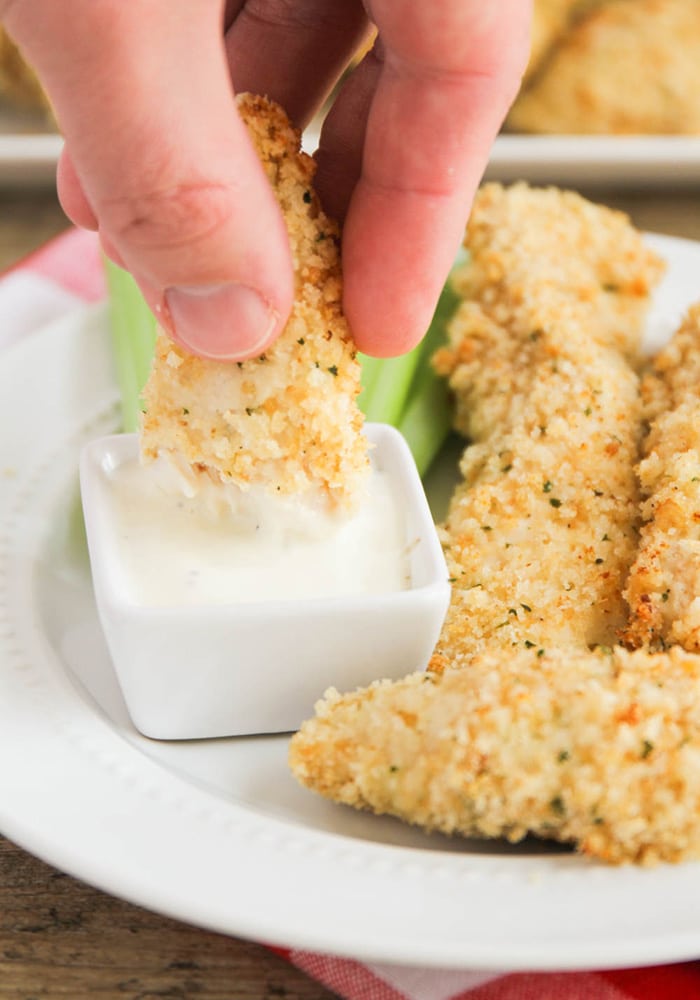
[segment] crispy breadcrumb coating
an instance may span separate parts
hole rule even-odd
[[[630,646],[662,649],[677,642],[687,650],[700,652],[700,303],[689,310],[681,326],[669,344],[655,359],[652,376],[646,382],[657,382],[657,388],[651,393],[657,408],[664,399],[669,407],[658,412],[645,442],[643,459],[637,468],[644,500],[642,509],[643,524],[638,555],[631,570],[624,595],[630,606],[630,622],[622,637]]]
[[[299,150],[299,137],[280,108],[264,98],[242,95],[237,103],[286,219],[295,271],[295,299],[290,319],[278,340],[258,358],[239,363],[225,363],[197,358],[159,332],[153,368],[144,393],[145,407],[141,432],[142,452],[146,461],[165,455],[196,484],[199,479],[234,484],[242,489],[261,487],[270,494],[293,495],[327,504],[331,509],[351,502],[368,471],[367,445],[362,430],[363,418],[356,401],[360,386],[360,367],[341,305],[342,288],[338,227],[324,214],[312,187],[314,162]]]
[[[517,99],[506,122],[512,131],[570,134],[700,134],[700,4],[695,0],[618,0],[598,6],[571,27],[535,78]]]
[[[492,650],[473,659],[466,669],[412,675],[399,682],[378,682],[367,689],[342,696],[331,690],[316,707],[317,717],[305,723],[290,744],[290,765],[299,782],[341,803],[395,816],[434,831],[517,841],[530,832],[544,838],[575,844],[581,852],[613,863],[675,861],[700,856],[700,658],[676,648],[664,654],[629,653],[618,647],[609,653],[520,651],[512,654]]]
[[[478,196],[465,241],[470,259],[457,283],[467,297],[450,326],[449,345],[435,361],[458,396],[458,428],[472,439],[460,464],[465,480],[457,487],[442,533],[453,582],[453,602],[428,672],[345,695],[330,692],[290,744],[290,766],[301,783],[337,801],[451,834],[519,840],[528,833],[574,845],[582,852],[610,862],[652,863],[700,856],[700,658],[678,648],[656,655],[611,645],[626,615],[621,589],[636,552],[637,491],[634,470],[643,427],[639,381],[631,363],[638,350],[643,315],[662,267],[624,217],[558,192],[534,191],[520,185],[508,190],[488,185]]]
[[[478,196],[464,242],[470,256],[458,284],[471,300],[463,303],[449,326],[449,346],[436,357],[437,370],[448,377],[457,400],[457,426],[470,440],[460,465],[463,478],[452,499],[441,533],[453,587],[451,607],[436,651],[438,659],[457,665],[483,649],[611,645],[627,617],[621,590],[636,551],[637,487],[634,470],[642,433],[637,376],[618,347],[635,354],[641,333],[640,318],[660,266],[624,217],[557,191],[487,186]]]
[[[489,182],[477,194],[463,241],[471,256],[454,281],[455,289],[463,299],[477,301],[494,323],[510,323],[519,337],[525,340],[533,331],[543,300],[549,310],[562,301],[590,326],[589,337],[607,346],[614,346],[636,359],[640,345],[639,330],[648,309],[650,294],[664,272],[664,262],[646,246],[626,214],[594,203],[573,192],[550,188],[532,188],[522,182],[507,187]]]
[[[652,359],[651,370],[642,383],[646,405],[645,413],[650,423],[664,412],[685,402],[697,399],[700,394],[700,301],[689,308],[681,324],[670,340]]]

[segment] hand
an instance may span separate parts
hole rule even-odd
[[[67,143],[58,170],[59,197],[67,214],[77,225],[98,230],[106,253],[133,273],[152,309],[183,344],[202,356],[239,360],[262,352],[284,327],[293,296],[292,266],[283,220],[235,109],[232,88],[265,94],[281,104],[298,127],[306,126],[374,22],[379,40],[342,87],[323,128],[318,155],[317,188],[328,213],[343,221],[344,308],[360,350],[385,357],[411,349],[424,333],[457,248],[493,140],[517,90],[529,48],[528,0],[433,0],[271,0],[0,0],[0,17],[27,54],[49,94]]]

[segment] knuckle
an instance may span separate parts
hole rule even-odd
[[[155,250],[194,246],[206,240],[227,223],[232,213],[232,191],[228,184],[209,181],[190,181],[123,195],[109,199],[101,208],[101,223],[110,232],[117,243],[125,243],[135,248]]]

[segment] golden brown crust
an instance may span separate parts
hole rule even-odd
[[[519,337],[526,340],[543,310],[548,310],[547,318],[552,321],[551,311],[563,303],[591,328],[589,336],[636,359],[639,347],[639,331],[649,305],[649,297],[664,271],[664,263],[647,247],[626,214],[594,203],[573,192],[553,188],[533,188],[523,183],[508,186],[492,183],[482,186],[475,200],[464,241],[472,257],[454,280],[456,291],[466,300],[476,300],[495,323],[510,322]]]
[[[659,386],[648,394],[656,401],[656,415],[644,445],[644,458],[637,468],[644,501],[642,512],[644,523],[641,532],[639,552],[630,573],[625,592],[630,609],[630,620],[623,637],[629,646],[662,649],[677,642],[687,650],[700,652],[700,308],[700,303],[691,308],[671,342],[656,358],[647,383],[656,382]],[[662,400],[669,409],[658,410]]]
[[[637,376],[619,348],[635,354],[641,334],[641,318],[661,266],[623,216],[558,191],[489,185],[478,194],[465,240],[470,259],[457,283],[468,298],[450,323],[448,347],[435,359],[457,397],[457,426],[471,441],[460,463],[463,479],[452,500],[442,534],[453,587],[452,603],[436,652],[455,665],[488,648],[610,645],[627,617],[621,590],[636,550],[637,486],[633,469],[642,435]]]
[[[584,853],[612,863],[674,861],[700,857],[700,658],[676,649],[664,654],[628,653],[618,647],[609,653],[569,652],[490,651],[477,657],[463,670],[448,670],[442,675],[416,674],[396,683],[379,682],[365,690],[341,696],[330,691],[290,744],[290,765],[299,782],[337,801],[449,834],[518,840],[528,833],[574,845]]]
[[[351,500],[368,469],[367,446],[362,430],[363,418],[356,401],[360,386],[359,362],[341,306],[342,288],[338,228],[323,212],[312,187],[314,162],[299,150],[299,137],[280,108],[265,99],[243,94],[237,101],[287,222],[295,273],[296,294],[291,316],[279,339],[263,356],[235,365],[196,358],[159,333],[153,367],[144,395],[146,407],[141,436],[143,453],[147,461],[166,454],[198,475],[242,487],[261,486],[269,493],[320,496],[334,506]]]
[[[460,426],[473,440],[461,464],[465,480],[457,489],[444,530],[447,559],[455,579],[452,607],[428,672],[342,696],[330,691],[290,744],[290,766],[301,783],[337,801],[451,834],[519,840],[528,833],[573,844],[582,852],[610,862],[652,863],[700,857],[700,658],[677,647],[658,654],[603,645],[625,614],[620,591],[637,547],[633,527],[637,510],[634,465],[643,422],[638,380],[625,354],[634,355],[647,296],[662,269],[625,220],[573,198],[519,188],[488,188],[478,197],[466,241],[471,257],[458,283],[469,296],[450,327],[450,343],[437,362],[462,400]],[[655,362],[666,378],[666,392],[686,401],[693,391],[688,371],[700,369],[688,326]],[[557,223],[534,234],[526,228],[547,219],[550,211]],[[600,289],[615,274],[615,289]]]

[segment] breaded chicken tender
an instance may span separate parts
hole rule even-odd
[[[509,114],[507,125],[511,131],[569,134],[700,134],[700,4],[695,0],[617,0],[597,7],[573,25],[529,86],[520,94]]]
[[[547,306],[563,302],[590,328],[588,338],[617,349],[634,359],[638,357],[641,327],[649,305],[649,296],[663,274],[665,264],[645,244],[626,214],[594,203],[573,192],[553,188],[533,188],[521,182],[507,187],[494,183],[485,184],[477,194],[463,241],[471,257],[454,279],[454,288],[463,299],[476,301],[495,323],[511,323],[518,338],[526,340],[535,329],[532,324],[548,293]]]
[[[644,522],[641,532],[639,552],[630,574],[624,595],[630,606],[630,622],[622,637],[630,646],[662,649],[676,643],[691,651],[700,652],[700,303],[690,309],[682,325],[669,344],[656,358],[650,381],[657,384],[653,396],[658,412],[645,442],[643,459],[637,468],[644,500],[642,511]],[[660,409],[665,400],[669,409]]]
[[[51,116],[49,101],[35,73],[3,26],[0,23],[0,97],[16,107],[31,110],[39,110]]]
[[[457,285],[471,300],[464,302],[449,325],[449,346],[436,357],[437,370],[447,376],[457,401],[457,428],[471,440],[459,465],[463,478],[452,499],[441,533],[454,592],[436,654],[438,661],[458,665],[484,649],[612,645],[627,616],[621,590],[636,551],[637,487],[634,470],[642,432],[637,375],[619,348],[636,354],[642,313],[660,266],[625,219],[576,196],[518,186],[508,190],[489,185],[478,195],[464,243],[471,256]]]
[[[693,402],[700,394],[700,302],[689,308],[680,326],[665,346],[653,357],[649,374],[641,381],[645,406],[645,414],[650,422],[658,418],[663,412],[674,408],[684,402]]]
[[[294,496],[331,509],[351,504],[368,471],[367,444],[362,431],[363,418],[356,401],[360,386],[360,367],[341,305],[342,288],[338,227],[324,213],[312,188],[314,162],[299,150],[299,137],[280,108],[265,99],[242,94],[237,104],[280,204],[287,225],[295,271],[295,298],[291,316],[279,339],[262,356],[240,363],[224,363],[195,357],[159,332],[153,366],[144,394],[146,410],[141,429],[142,454],[146,461],[165,456],[184,474],[194,492],[202,482],[233,484],[244,491],[261,488],[268,494]]]
[[[609,654],[584,652],[489,651],[473,659],[464,669],[412,675],[399,682],[385,682],[342,696],[330,691],[290,744],[290,765],[298,781],[335,801],[393,816],[443,833],[517,841],[528,833],[575,845],[582,852],[613,863],[676,861],[700,856],[700,658],[676,648],[664,654],[629,653],[618,647]]]
[[[534,0],[532,21],[530,57],[524,78],[525,82],[537,73],[551,48],[563,35],[577,13],[591,4],[594,0],[548,0]]]
[[[634,473],[643,427],[639,380],[631,361],[637,357],[643,316],[662,267],[624,217],[561,192],[489,186],[478,195],[464,241],[470,257],[456,284],[466,298],[450,324],[448,345],[435,360],[457,396],[457,426],[471,439],[461,463],[462,476],[441,530],[454,588],[451,606],[428,672],[345,695],[330,692],[290,744],[290,765],[299,782],[338,802],[385,814],[443,833],[517,841],[529,833],[570,844],[604,861],[650,863],[700,855],[700,658],[677,648],[666,653],[630,652],[613,643],[627,616],[621,591],[637,550],[638,492]]]

